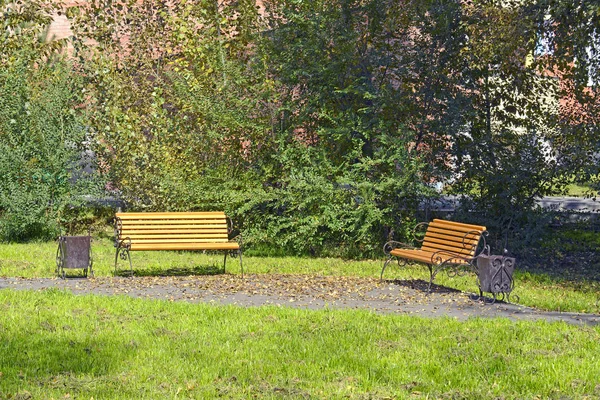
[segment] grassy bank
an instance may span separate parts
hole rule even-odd
[[[600,328],[576,327],[562,323],[530,322],[511,322],[503,319],[460,322],[450,319],[426,319],[398,316],[382,316],[360,311],[309,311],[270,307],[252,309],[133,299],[124,297],[76,296],[61,291],[27,292],[0,290],[0,398],[27,398],[231,398],[451,398],[580,398],[600,396]]]
[[[525,305],[547,310],[600,313],[600,283],[596,281],[584,280],[571,281],[517,270],[515,274],[516,284],[515,292],[519,297],[519,303]],[[328,258],[260,257],[244,257],[244,265],[247,273],[305,274],[374,277],[379,277],[383,259],[377,260],[354,261]],[[222,273],[222,254],[209,255],[196,252],[134,252],[132,255],[135,273],[139,275],[180,275]],[[56,242],[0,245],[0,276],[12,276],[29,278],[54,276],[55,266]],[[114,271],[114,249],[109,239],[96,239],[93,244],[95,276],[111,276]],[[427,267],[421,265],[411,265],[405,268],[400,268],[393,264],[386,272],[385,279],[428,279]],[[436,283],[468,292],[476,292],[475,276],[471,275],[450,278],[441,272],[436,279]],[[226,270],[231,273],[240,273],[238,260],[230,259]],[[120,268],[127,268],[126,262],[119,260]]]

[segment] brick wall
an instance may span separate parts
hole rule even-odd
[[[70,27],[70,22],[64,14],[56,14],[53,16],[54,20],[50,26],[48,34],[49,39],[63,39],[68,37],[72,35]]]
[[[66,17],[63,13],[54,15],[54,21],[51,25],[49,29],[49,38],[60,39],[66,38],[72,35],[70,27],[70,22]],[[69,7],[75,6],[86,2],[86,0],[68,0],[64,1],[65,9]],[[256,0],[256,3],[259,8],[259,12],[262,14],[264,13],[264,9],[263,0]]]
[[[49,30],[48,37],[55,39],[63,39],[68,37],[72,35],[69,21],[63,12],[59,13],[55,13],[53,17],[54,19],[53,23],[50,25]],[[64,10],[68,8],[82,3],[82,1],[66,0],[68,1],[64,1]]]

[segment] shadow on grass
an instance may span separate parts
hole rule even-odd
[[[195,266],[175,267],[169,268],[153,267],[149,268],[139,269],[133,268],[133,275],[143,277],[158,277],[181,276],[191,276],[214,275],[224,274],[225,271],[222,265],[199,265]],[[116,275],[119,276],[126,277],[131,275],[130,271],[126,267],[118,270]]]
[[[73,390],[83,390],[99,377],[110,376],[127,364],[129,359],[135,355],[135,350],[130,344],[131,340],[125,337],[95,338],[93,336],[86,337],[79,334],[68,335],[60,332],[70,327],[56,326],[48,321],[42,321],[36,334],[24,333],[0,334],[0,341],[4,344],[3,355],[0,366],[3,372],[3,383],[0,387],[0,398],[32,398],[27,391],[23,392],[27,397],[19,397],[22,388],[35,385],[53,389],[69,386]]]
[[[429,282],[422,279],[394,279],[392,280],[383,280],[389,284],[396,285],[428,293]],[[460,290],[440,285],[433,283],[431,286],[431,293],[460,293]]]
[[[517,259],[516,271],[532,275],[538,276],[540,280],[577,284],[581,282],[595,282],[600,283],[600,260],[591,260],[590,257],[583,257],[578,258],[572,257],[546,257],[533,258],[535,257]],[[594,255],[598,258],[598,253]]]
[[[81,280],[86,280],[91,275],[86,275],[83,273],[78,273],[70,272],[72,273],[67,272],[65,275],[64,279],[69,280],[74,280],[72,281]],[[61,279],[63,278],[61,276],[57,276]]]

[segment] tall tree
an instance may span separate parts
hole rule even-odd
[[[278,208],[284,217],[291,218],[300,211],[308,216],[307,223],[314,221],[304,243],[311,243],[310,237],[328,236],[334,242],[344,242],[359,251],[372,251],[395,229],[402,225],[402,219],[414,215],[418,202],[428,193],[426,167],[414,144],[415,138],[408,121],[398,117],[407,110],[401,100],[408,87],[401,79],[407,75],[396,51],[410,34],[410,11],[395,2],[345,0],[296,2],[284,1],[266,2],[267,20],[271,23],[265,50],[272,75],[281,83],[281,111],[275,132],[281,147],[272,157],[280,162],[281,168],[275,168],[270,178],[274,187],[298,191],[297,208],[282,205]],[[318,201],[321,192],[329,193],[327,202]]]
[[[138,2],[117,3],[110,0],[96,0],[71,9],[77,39],[76,48],[80,56],[82,71],[89,85],[89,100],[87,106],[92,112],[91,127],[97,138],[99,156],[105,161],[107,177],[133,207],[159,210],[204,207],[223,207],[202,200],[213,191],[204,192],[194,187],[214,178],[222,182],[243,172],[264,148],[261,140],[270,117],[264,115],[264,98],[259,90],[265,85],[258,69],[251,70],[249,55],[258,15],[253,2],[246,0],[235,2],[200,1]]]
[[[3,17],[3,28],[0,36],[0,240],[12,241],[36,238],[48,239],[56,236],[61,228],[65,228],[65,216],[71,207],[82,204],[84,194],[96,194],[89,175],[83,173],[83,163],[87,149],[83,117],[79,106],[82,100],[78,76],[73,76],[71,66],[59,53],[62,42],[45,40],[46,32],[56,5],[50,2],[36,1],[2,2],[0,6]]]
[[[597,7],[587,7],[582,4],[574,5],[573,13],[566,12],[566,2],[527,1],[518,2],[475,1],[463,4],[461,22],[468,39],[460,55],[465,62],[460,78],[461,90],[469,94],[469,101],[461,111],[467,123],[453,134],[453,149],[456,182],[454,188],[457,192],[470,194],[474,203],[470,203],[503,229],[514,226],[517,221],[525,223],[536,200],[543,196],[563,193],[566,185],[575,177],[588,180],[599,172],[595,155],[600,150],[596,125],[593,118],[579,124],[574,124],[564,117],[563,100],[568,94],[564,89],[570,86],[584,107],[596,107],[591,89],[587,87],[589,71],[594,69],[595,61],[577,62],[577,54],[582,57],[581,47],[590,49],[595,33],[592,21],[597,19]],[[586,78],[577,78],[585,70]]]

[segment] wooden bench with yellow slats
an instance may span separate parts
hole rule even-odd
[[[190,250],[197,250],[208,251],[217,250],[225,252],[224,261],[224,272],[228,253],[239,255],[241,272],[243,278],[242,249],[242,242],[240,233],[234,231],[230,219],[222,212],[123,212],[115,214],[115,275],[117,271],[117,262],[120,254],[122,260],[129,260],[131,275],[133,272],[130,251]]]
[[[449,274],[460,274],[467,267],[474,268],[478,249],[482,251],[485,246],[486,227],[482,226],[437,219],[431,222],[418,224],[415,228],[415,234],[420,228],[427,227],[423,239],[414,239],[421,244],[420,249],[400,242],[392,241],[385,243],[383,250],[387,257],[382,269],[380,278],[383,279],[383,272],[394,257],[398,257],[398,263],[412,261],[425,264],[429,267],[430,277],[428,291],[430,291],[434,279],[439,270],[450,268]]]

